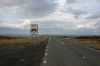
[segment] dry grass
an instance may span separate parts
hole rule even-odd
[[[69,41],[81,44],[86,46],[100,50],[100,38],[72,38],[74,39],[70,39]]]
[[[31,42],[30,39],[24,38],[9,38],[11,39],[4,38],[2,39],[1,37],[0,44],[0,66],[40,66],[40,64],[42,61],[45,51],[46,45],[48,42],[48,38],[46,37],[36,37],[38,38],[34,38]]]
[[[15,38],[11,39],[10,37],[10,39],[6,39],[6,37],[4,40],[4,38],[0,40],[0,47],[14,46],[23,46],[28,47],[39,46],[37,45],[44,43],[42,42],[47,42],[49,40],[45,37],[38,37],[31,40],[26,38]]]

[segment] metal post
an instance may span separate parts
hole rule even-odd
[[[30,27],[30,37],[31,43],[34,39],[35,38],[38,36],[38,24],[31,24]]]

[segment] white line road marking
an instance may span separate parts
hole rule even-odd
[[[85,59],[87,57],[83,56],[82,58]]]
[[[45,57],[43,58],[45,58],[43,62],[45,65],[47,62],[47,57],[48,53],[45,53]]]
[[[48,47],[45,48],[48,49]]]
[[[47,63],[47,59],[48,51],[48,47],[46,47],[44,57],[42,63],[42,64],[46,64]]]
[[[64,45],[64,42],[61,41],[56,39],[56,41],[57,41]]]
[[[46,49],[45,52],[48,52],[48,49]]]
[[[42,62],[40,66],[44,66],[47,62],[47,58],[48,52],[48,45],[45,49],[44,58],[43,56]]]
[[[49,53],[45,53],[45,56],[49,55],[47,54]]]
[[[47,63],[47,61],[45,59],[43,63]]]

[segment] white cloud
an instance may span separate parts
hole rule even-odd
[[[20,23],[18,22],[19,23],[15,22],[11,22],[7,21],[0,23],[0,27],[8,27],[18,29],[24,29],[29,28],[30,23],[31,25],[31,20],[27,19],[24,20],[23,19]]]
[[[97,22],[88,22],[90,23],[78,24],[76,25],[76,29],[96,29],[97,28],[96,23]]]

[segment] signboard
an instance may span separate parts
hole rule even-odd
[[[38,24],[31,24],[31,32],[38,31]]]

